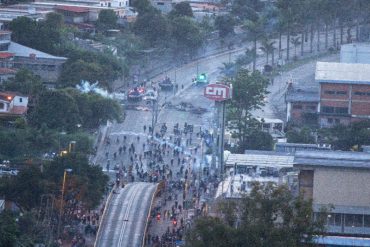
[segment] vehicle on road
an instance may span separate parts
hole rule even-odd
[[[161,90],[172,90],[174,86],[174,85],[169,77],[166,77],[165,79],[160,82],[159,83],[158,85],[160,86]]]
[[[138,101],[142,100],[143,97],[145,93],[145,88],[143,87],[136,87],[132,89],[131,89],[128,94],[128,100],[131,101]]]
[[[202,73],[198,74],[193,80],[193,83],[196,85],[201,85],[208,84],[209,82],[208,77],[206,73]]]
[[[157,101],[158,97],[158,95],[156,91],[152,90],[148,90],[143,98],[144,102],[145,100],[147,104],[151,103],[152,102]]]

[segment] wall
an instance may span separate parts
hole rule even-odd
[[[324,168],[316,168],[314,173],[313,199],[315,204],[329,204],[347,206],[370,207],[370,186],[368,185],[370,180],[370,170],[351,170],[330,168],[332,169]]]

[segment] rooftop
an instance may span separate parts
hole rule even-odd
[[[0,68],[0,75],[13,74],[14,74],[18,71],[16,69],[6,68]]]
[[[64,61],[68,59],[64,57],[59,57],[55,56],[36,50],[19,44],[14,42],[10,42],[10,44],[8,48],[8,52],[13,53],[18,57],[28,57],[32,54],[35,54],[37,59],[38,58],[52,59]]]
[[[0,99],[3,100],[8,101],[10,102],[17,94],[18,93],[12,92],[2,91],[4,92],[0,92]]]
[[[294,156],[286,153],[278,153],[274,151],[266,151],[250,150],[246,150],[244,154],[229,154],[225,159],[225,166],[234,166],[235,164],[249,166],[254,166],[275,167],[279,168],[288,167],[292,167],[293,165]]]
[[[325,62],[317,62],[315,76],[315,80],[320,83],[332,83],[355,84],[366,84],[370,85],[370,64],[355,64],[347,63]]]
[[[370,169],[370,154],[368,153],[359,152],[337,151],[296,151],[294,159],[294,166],[322,167],[341,168],[369,169]]]
[[[292,85],[290,89],[287,90],[286,98],[286,102],[319,102],[319,89],[318,84],[314,85]]]
[[[14,57],[14,53],[6,52],[0,52],[0,59],[6,59],[7,58]]]
[[[56,6],[57,11],[58,10],[61,10],[70,12],[79,13],[85,13],[89,12],[89,8],[85,7],[71,6],[65,6],[59,5],[61,6]]]

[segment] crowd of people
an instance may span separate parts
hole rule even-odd
[[[114,170],[116,175],[116,186],[118,187],[125,183],[136,181],[155,182],[163,182],[165,185],[161,195],[158,199],[160,204],[152,210],[152,219],[151,225],[160,222],[163,229],[157,232],[161,234],[152,233],[149,229],[147,240],[147,246],[164,246],[182,239],[184,235],[184,220],[183,211],[186,201],[191,201],[191,205],[195,205],[199,202],[200,192],[207,193],[207,184],[204,180],[199,180],[199,171],[194,167],[198,167],[201,161],[200,142],[202,135],[202,129],[195,133],[194,126],[186,123],[182,127],[177,123],[173,125],[173,129],[169,132],[169,127],[165,122],[154,133],[152,137],[151,126],[143,125],[143,133],[116,133],[106,140],[105,150],[105,157],[107,161],[106,170],[110,171]]]

